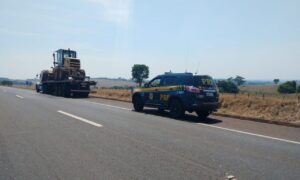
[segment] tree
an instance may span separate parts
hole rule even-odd
[[[299,84],[297,91],[299,94],[300,92],[300,86]]]
[[[221,80],[217,82],[218,87],[221,93],[238,93],[239,91],[239,89],[237,85],[231,81],[229,80]]]
[[[239,86],[240,86],[244,84],[246,82],[244,77],[238,76],[238,75],[232,80]]]
[[[143,64],[135,64],[132,68],[132,79],[141,86],[142,83],[145,78],[146,80],[149,76],[149,67]]]
[[[277,84],[281,81],[279,79],[275,79],[273,80],[274,84],[278,85]]]
[[[284,83],[279,86],[277,90],[278,90],[279,93],[287,94],[296,93],[297,88],[296,85],[296,81],[288,81]]]

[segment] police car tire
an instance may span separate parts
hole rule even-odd
[[[175,118],[179,118],[183,116],[185,111],[184,110],[182,103],[179,100],[175,99],[171,101],[170,106],[170,112],[172,117]]]
[[[205,120],[206,120],[210,113],[207,111],[196,111],[197,114],[200,119]]]
[[[140,96],[136,96],[133,101],[133,103],[135,111],[139,112],[143,111],[144,105],[141,97]]]

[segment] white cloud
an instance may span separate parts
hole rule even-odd
[[[101,14],[103,17],[104,18],[109,21],[120,24],[127,24],[129,20],[130,16],[132,12],[131,9],[132,11],[133,0],[87,0],[100,6],[101,8]]]

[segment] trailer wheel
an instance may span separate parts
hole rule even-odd
[[[89,93],[79,93],[79,97],[84,98],[88,98],[89,97]]]
[[[68,98],[69,96],[70,98],[71,94],[69,86],[66,84],[63,86],[63,92],[62,92],[64,97]]]

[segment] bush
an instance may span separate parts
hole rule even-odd
[[[227,80],[219,80],[217,84],[219,89],[221,93],[238,93],[239,91],[239,89],[237,85],[231,81]]]
[[[284,94],[289,94],[296,93],[297,88],[296,85],[296,81],[288,81],[282,84],[278,87],[278,92]]]
[[[6,86],[12,86],[13,84],[13,82],[11,81],[5,80],[1,82],[1,85]]]

